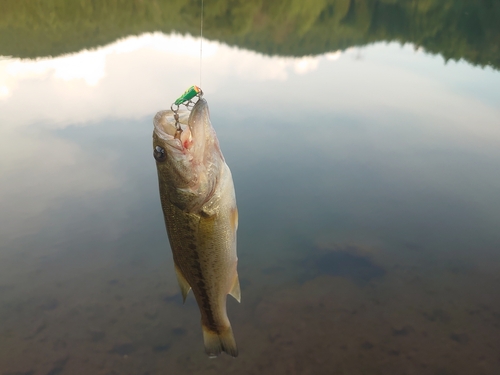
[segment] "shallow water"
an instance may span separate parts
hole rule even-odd
[[[240,215],[238,246],[242,304],[228,298],[228,310],[240,352],[236,361],[226,355],[211,361],[204,355],[197,306],[191,295],[184,306],[175,278],[158,195],[156,170],[151,147],[152,119],[157,110],[166,109],[188,86],[199,83],[199,39],[186,36],[148,33],[72,54],[34,60],[5,57],[0,62],[0,375],[141,374],[495,374],[500,370],[500,230],[500,101],[500,72],[493,67],[476,67],[465,61],[449,61],[408,44],[378,43],[299,58],[268,56],[205,39],[202,84],[224,155],[233,173]]]

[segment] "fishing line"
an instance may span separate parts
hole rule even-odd
[[[201,7],[200,26],[200,66],[199,68],[200,72],[199,87],[202,87],[202,53],[203,29],[203,22],[204,4],[204,0],[201,0]]]

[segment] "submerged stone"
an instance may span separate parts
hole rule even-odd
[[[348,278],[355,282],[364,283],[371,281],[372,279],[381,277],[386,273],[385,269],[377,265],[368,257],[352,254],[349,252],[343,250],[326,253],[316,257],[313,262],[314,268],[317,273]]]

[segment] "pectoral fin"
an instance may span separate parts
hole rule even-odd
[[[230,291],[229,294],[233,297],[240,303],[241,301],[241,294],[239,280],[238,275],[236,275],[234,282]]]
[[[175,264],[175,270],[177,278],[181,291],[183,299],[183,303],[184,303],[191,288],[191,287],[185,278],[182,274],[179,268]]]

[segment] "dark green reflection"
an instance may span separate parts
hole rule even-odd
[[[381,41],[410,42],[423,47],[429,52],[441,54],[446,59],[464,59],[476,65],[500,68],[500,2],[493,0],[312,0],[306,2],[299,0],[212,0],[206,1],[205,16],[205,37],[268,54],[301,56],[308,54],[318,54],[339,49]],[[125,36],[155,31],[199,34],[200,0],[154,0],[146,1],[130,0],[76,1],[62,0],[3,0],[0,5],[0,55],[9,55],[19,57],[35,57],[60,54],[103,45]]]

